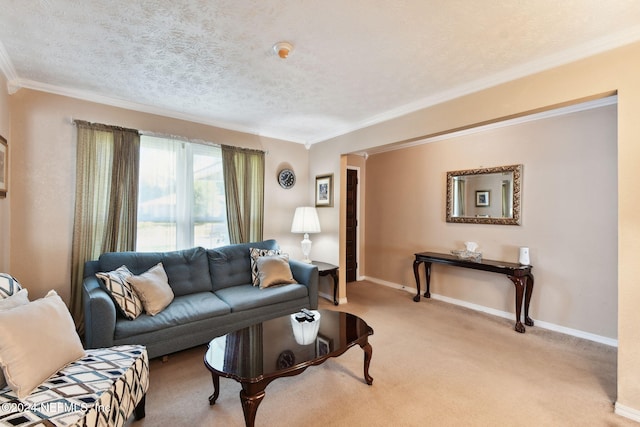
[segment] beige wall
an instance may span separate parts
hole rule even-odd
[[[310,170],[334,171],[339,177],[342,164],[341,155],[449,131],[507,117],[526,113],[617,92],[618,96],[618,252],[618,383],[617,410],[624,411],[627,407],[640,420],[640,309],[640,287],[636,285],[640,273],[640,215],[640,194],[637,190],[640,174],[637,161],[640,157],[640,87],[636,73],[640,66],[640,42],[630,45],[509,82],[381,123],[312,146]],[[325,236],[340,241],[340,206],[336,206],[331,212],[325,212],[324,221],[328,228],[336,230],[333,236]],[[339,193],[342,182],[336,182]],[[340,289],[344,293],[344,283]]]
[[[153,115],[92,103],[71,98],[23,89],[10,96],[12,140],[11,202],[10,271],[30,290],[30,297],[37,298],[53,288],[67,301],[69,296],[70,264],[73,218],[75,175],[75,128],[71,123],[72,118],[133,128],[153,132],[252,148],[268,151],[266,158],[265,213],[264,238],[278,238],[283,249],[296,258],[302,258],[298,237],[290,233],[291,222],[296,205],[308,203],[308,153],[304,146]],[[298,174],[298,183],[293,189],[284,190],[277,183],[277,171],[286,165]]]
[[[11,273],[9,266],[9,246],[10,224],[10,209],[9,209],[12,191],[8,191],[6,199],[0,199],[0,236],[3,236],[0,240],[0,272],[6,272]],[[0,134],[11,144],[10,119],[9,96],[6,89],[7,82],[2,72],[0,75]],[[9,159],[13,153],[9,149]]]
[[[366,248],[366,276],[415,289],[412,267],[415,252],[432,251],[448,253],[452,249],[463,249],[465,240],[478,242],[484,258],[518,262],[518,247],[529,246],[536,283],[530,314],[533,319],[613,339],[617,338],[617,131],[616,105],[604,107],[482,132],[370,156],[367,161]],[[446,171],[506,165],[523,164],[522,189],[522,226],[455,224],[446,222]],[[434,265],[432,273],[432,293],[513,314],[515,293],[513,284],[506,277]],[[421,278],[424,292],[424,276],[421,268]],[[494,199],[492,205],[502,206]]]

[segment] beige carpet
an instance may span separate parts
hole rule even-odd
[[[613,413],[616,391],[616,349],[529,326],[525,335],[516,333],[511,321],[457,307],[443,302],[423,299],[416,304],[409,293],[365,282],[348,284],[348,304],[336,307],[321,298],[321,308],[351,312],[364,319],[376,332],[370,339],[374,351],[369,374],[375,379],[371,387],[363,381],[363,352],[358,346],[318,367],[310,367],[300,375],[276,380],[267,387],[265,397],[257,411],[256,426],[594,426],[638,426],[634,422]],[[244,421],[239,397],[240,385],[233,380],[222,378],[220,396],[215,406],[209,406],[208,397],[212,391],[211,377],[202,362],[205,346],[171,355],[168,361],[152,360],[145,419],[131,424],[137,426],[244,426]]]

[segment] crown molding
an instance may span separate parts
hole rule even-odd
[[[616,33],[576,47],[539,59],[481,79],[476,80],[405,105],[370,118],[336,132],[327,134],[310,142],[313,144],[321,142],[352,132],[377,124],[381,123],[470,94],[563,65],[639,41],[640,37],[640,25],[630,29]]]
[[[0,40],[0,70],[4,75],[7,81],[7,92],[12,95],[17,89],[15,82],[18,80],[18,76],[16,72],[12,62],[3,44]]]
[[[491,123],[432,137],[428,137],[405,143],[401,143],[362,151],[357,153],[364,155],[378,154],[430,143],[474,134],[525,123],[569,114],[617,104],[618,100],[618,95],[614,95],[557,108]]]
[[[158,115],[255,135],[262,137],[283,140],[309,146],[377,124],[391,120],[460,97],[559,66],[638,41],[640,37],[640,25],[632,28],[535,61],[530,62],[484,78],[476,80],[405,105],[327,133],[321,136],[306,140],[285,133],[267,132],[251,127],[195,115],[187,114],[172,110],[124,100],[79,90],[19,78],[3,44],[0,41],[0,69],[7,77],[7,89],[10,94],[22,87],[83,100],[146,113]]]
[[[174,110],[151,106],[146,104],[132,102],[107,96],[96,94],[92,92],[43,83],[31,80],[19,79],[15,82],[19,87],[63,96],[115,107],[177,119],[206,125],[228,130],[251,134],[263,137],[278,139],[298,143],[305,143],[305,141],[287,139],[282,137],[282,135],[272,135],[255,129],[250,127],[242,126],[233,123],[215,120],[201,116],[182,113]]]

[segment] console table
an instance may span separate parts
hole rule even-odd
[[[419,264],[424,263],[426,272],[426,289],[424,295],[426,298],[430,298],[430,285],[431,267],[432,263],[444,264],[450,266],[468,268],[485,271],[504,274],[514,283],[516,292],[515,302],[516,314],[516,319],[515,330],[520,333],[525,333],[525,327],[521,321],[521,311],[524,297],[524,323],[528,326],[533,326],[534,322],[529,316],[529,306],[534,284],[534,278],[531,272],[533,266],[506,262],[490,260],[473,261],[459,258],[451,254],[428,252],[415,253],[415,259],[413,264],[413,268],[416,282],[417,293],[413,300],[416,302],[420,301],[420,293],[421,289],[419,275]]]

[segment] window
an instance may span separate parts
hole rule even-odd
[[[140,139],[140,168],[136,251],[165,251],[183,249],[196,246],[208,248],[229,244],[227,225],[221,151],[220,147],[142,135]]]

